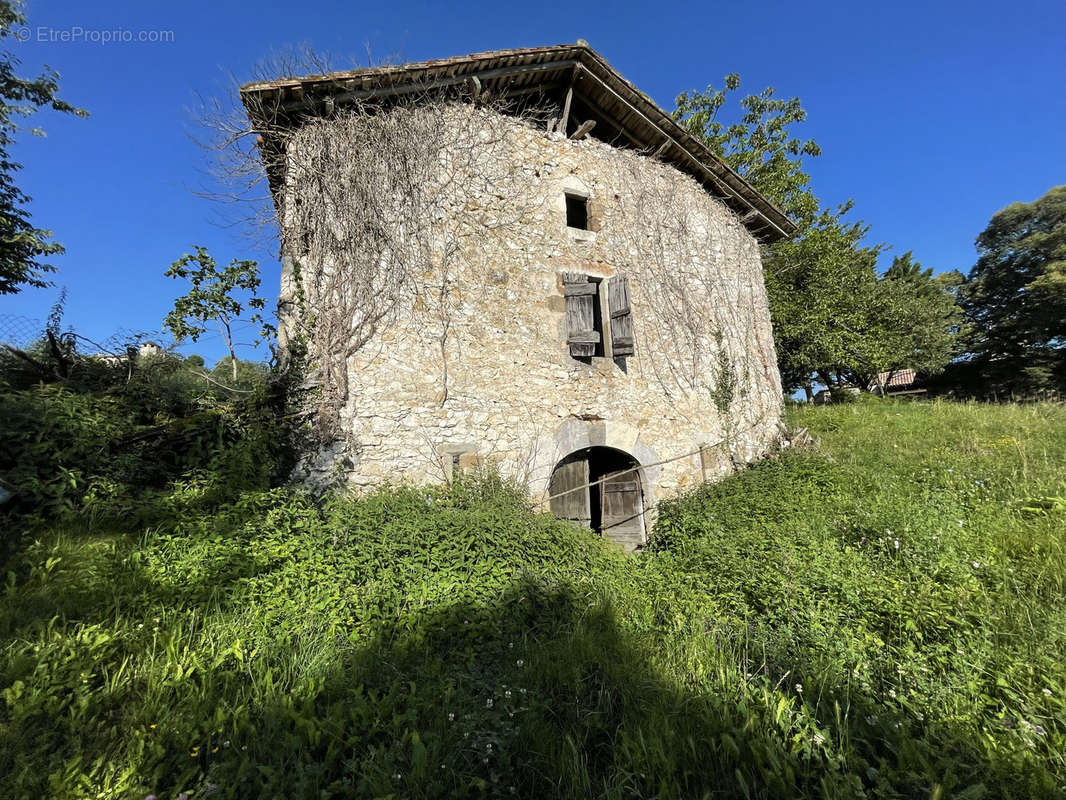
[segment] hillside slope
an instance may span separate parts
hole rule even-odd
[[[1066,407],[880,403],[793,410],[791,422],[809,426],[821,446],[784,455],[662,506],[650,553],[629,559],[573,527],[529,510],[521,494],[490,476],[440,490],[388,489],[359,500],[337,498],[323,505],[289,490],[244,492],[223,501],[211,475],[192,476],[136,508],[100,505],[78,522],[30,531],[38,541],[9,564],[0,615],[0,795],[7,797],[385,797],[1056,797],[1066,785]]]

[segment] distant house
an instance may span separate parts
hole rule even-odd
[[[879,373],[867,386],[867,391],[879,396],[893,396],[927,394],[927,390],[923,385],[914,369],[899,369]]]
[[[165,355],[165,349],[153,341],[147,341],[134,345],[128,345],[125,355],[117,352],[105,352],[90,354],[90,357],[100,362],[113,366],[123,365],[141,358],[147,358]]]

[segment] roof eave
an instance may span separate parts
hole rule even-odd
[[[333,106],[372,97],[442,89],[466,83],[474,75],[484,82],[495,81],[505,95],[518,76],[525,86],[535,86],[537,80],[572,69],[571,82],[587,76],[596,83],[588,101],[594,105],[597,99],[592,94],[601,93],[600,102],[607,100],[628,110],[623,119],[613,123],[636,142],[644,142],[646,148],[658,150],[661,157],[715,189],[738,212],[745,227],[760,241],[769,242],[790,238],[797,228],[787,215],[753,187],[668,114],[609,65],[605,59],[585,44],[516,50],[495,51],[394,67],[374,68],[248,84],[241,88],[241,97],[254,125],[270,128],[264,121],[255,119],[257,109],[268,103],[273,110],[295,115],[320,107],[328,97]]]

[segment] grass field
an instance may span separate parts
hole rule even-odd
[[[821,445],[769,460],[724,482],[663,505],[649,553],[631,558],[547,515],[533,515],[521,495],[494,478],[471,480],[451,489],[390,489],[358,500],[336,499],[323,506],[289,490],[248,492],[229,498],[207,477],[194,477],[139,505],[88,504],[80,523],[7,532],[34,540],[7,565],[0,620],[0,798],[398,797],[729,798],[733,797],[1032,798],[1066,797],[1066,409],[1061,405],[996,406],[878,402],[791,410],[791,424],[808,426]]]

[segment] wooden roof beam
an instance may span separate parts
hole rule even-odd
[[[571,137],[571,140],[576,141],[583,139],[593,128],[596,124],[596,120],[588,120],[580,124],[580,125]]]
[[[348,91],[333,95],[334,103],[341,104],[370,97],[385,97],[451,87],[466,82],[469,75],[455,75],[455,76],[426,80],[415,79],[385,87]],[[574,67],[578,63],[575,59],[566,61],[527,65],[518,67],[503,67],[478,72],[477,76],[482,82],[496,78],[521,74],[550,72]],[[304,109],[314,106],[317,101],[312,97],[306,97],[299,100],[281,104],[283,111]]]
[[[743,204],[743,210],[753,210],[771,226],[778,231],[782,237],[787,238],[786,234],[770,220],[748,200],[737,193],[732,188],[678,141],[680,152],[700,171],[713,177],[715,183],[730,194],[731,198]],[[662,129],[642,112],[630,103],[599,77],[583,66],[579,65],[574,69],[578,74],[591,76],[596,82],[599,88],[606,92],[622,107],[627,109],[639,119],[662,137],[677,141],[676,137],[672,136]]]

